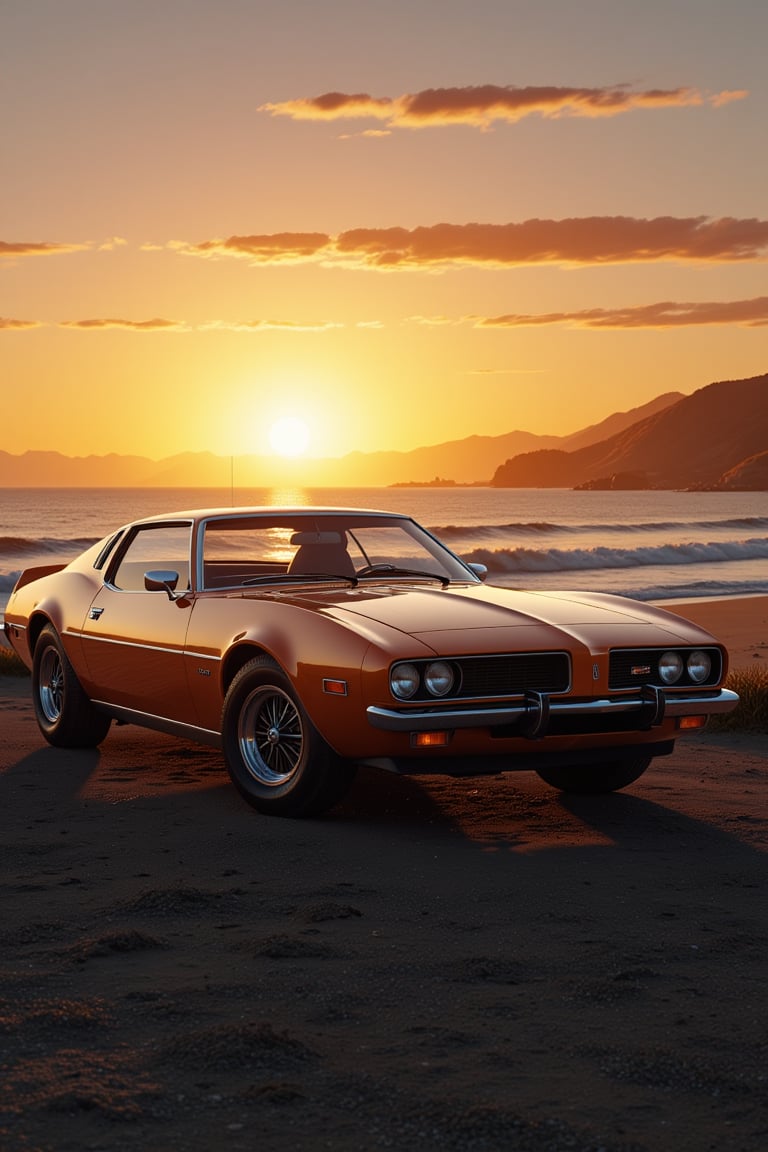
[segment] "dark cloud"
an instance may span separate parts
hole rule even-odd
[[[277,264],[313,261],[356,268],[391,269],[414,269],[456,265],[507,267],[542,264],[585,265],[662,261],[695,262],[731,262],[764,259],[768,251],[768,220],[728,218],[718,219],[663,217],[648,219],[625,217],[595,217],[558,220],[534,219],[519,223],[497,224],[441,224],[412,228],[356,228],[333,237],[322,233],[283,233],[255,236],[237,236],[194,244],[172,243],[171,248],[188,255],[207,258],[236,257],[258,264]]]
[[[63,321],[60,326],[82,330],[123,329],[146,332],[157,331],[184,331],[188,330],[186,325],[180,322],[156,318],[143,321],[136,321],[118,318],[95,318],[75,321]]]
[[[61,244],[45,242],[10,242],[0,241],[0,257],[11,257],[15,258],[31,256],[41,256],[65,254],[80,251],[87,250],[90,246],[86,244]]]
[[[489,84],[476,86],[433,88],[393,98],[372,96],[366,93],[346,94],[333,91],[313,98],[300,98],[260,105],[259,111],[296,120],[378,119],[393,127],[417,127],[463,124],[485,128],[495,121],[515,122],[534,113],[544,117],[611,117],[638,109],[653,109],[708,105],[716,107],[748,95],[745,90],[728,90],[710,95],[691,87],[636,90],[625,84],[604,87],[528,86],[501,86]]]
[[[173,245],[186,254],[208,257],[229,256],[245,257],[256,263],[281,263],[305,260],[314,257],[326,249],[332,240],[328,235],[321,233],[278,233],[261,235],[235,236],[224,239],[206,241],[197,245]]]
[[[592,309],[542,314],[511,314],[477,320],[476,327],[510,327],[564,324],[571,326],[598,329],[665,328],[699,325],[737,325],[751,327],[768,326],[768,296],[753,299],[723,302],[662,302],[632,307],[609,309]]]

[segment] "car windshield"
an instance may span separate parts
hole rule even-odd
[[[453,554],[409,518],[361,513],[275,513],[223,516],[206,520],[203,525],[201,587],[208,589],[294,582],[315,579],[346,579],[352,583],[385,580],[408,581],[475,582],[476,576]]]

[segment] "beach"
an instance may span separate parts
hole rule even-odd
[[[0,879],[4,894],[0,939],[0,1147],[9,1152],[288,1149],[582,1152],[756,1152],[764,1148],[768,1119],[765,1024],[768,735],[709,733],[684,739],[627,791],[606,797],[563,798],[530,773],[463,779],[403,779],[361,770],[348,800],[322,819],[301,822],[260,817],[239,799],[216,752],[131,727],[115,727],[98,751],[61,751],[45,746],[34,721],[28,679],[0,678]],[[727,643],[733,669],[768,661],[768,596],[668,603]]]

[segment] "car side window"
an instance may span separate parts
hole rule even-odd
[[[109,582],[120,590],[134,592],[145,592],[144,576],[147,571],[154,570],[172,571],[178,573],[177,592],[189,588],[191,524],[149,526],[137,529],[119,559],[116,568],[110,573]]]

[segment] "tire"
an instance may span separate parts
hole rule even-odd
[[[46,740],[53,746],[71,748],[94,748],[105,738],[111,725],[111,719],[94,708],[84,691],[65,652],[56,630],[48,624],[41,632],[34,649],[32,677],[34,710],[39,728]]]
[[[605,794],[619,790],[633,783],[647,770],[653,758],[640,756],[635,758],[584,766],[571,766],[536,770],[540,778],[553,787],[570,794],[592,795]]]
[[[276,663],[267,657],[256,657],[244,666],[234,678],[225,698],[222,721],[222,737],[225,760],[232,781],[245,800],[262,813],[290,817],[317,816],[332,807],[347,791],[355,775],[355,768],[336,756],[314,727],[289,679]]]

